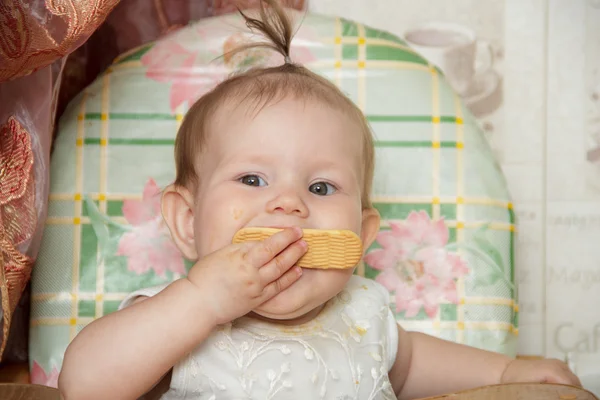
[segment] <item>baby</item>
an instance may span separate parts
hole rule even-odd
[[[289,60],[292,24],[275,0],[263,0],[260,20],[244,15],[248,26],[263,33],[270,42],[262,44],[282,53],[286,62],[280,66],[247,70],[228,79],[198,100],[188,112],[177,135],[175,148],[177,177],[174,184],[165,189],[162,202],[163,215],[176,244],[186,258],[197,261],[187,276],[164,287],[141,290],[127,297],[120,310],[90,323],[75,339],[66,352],[58,387],[65,399],[135,399],[149,392],[164,399],[414,399],[485,385],[512,382],[550,382],[580,385],[578,378],[562,363],[555,360],[524,361],[438,339],[424,334],[404,331],[396,322],[388,305],[388,293],[375,282],[353,275],[353,269],[327,269],[299,268],[296,264],[308,249],[301,229],[350,230],[359,235],[366,249],[374,242],[381,219],[369,201],[374,167],[374,141],[362,112],[330,82]],[[283,228],[265,241],[231,244],[236,231],[246,227]]]

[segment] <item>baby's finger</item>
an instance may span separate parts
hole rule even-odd
[[[295,265],[300,258],[305,254],[308,249],[308,245],[305,241],[301,240],[290,245],[270,261],[259,269],[259,273],[261,280],[265,286],[281,277],[285,272]]]
[[[261,267],[273,259],[281,252],[290,245],[302,237],[302,229],[295,227],[293,228],[287,228],[269,237],[263,241],[251,247],[246,254],[245,258],[254,266]]]
[[[270,299],[281,292],[289,287],[295,282],[299,279],[302,274],[302,268],[296,266],[288,270],[278,279],[274,281],[267,285],[263,291],[263,295],[261,299],[261,304],[266,301]]]

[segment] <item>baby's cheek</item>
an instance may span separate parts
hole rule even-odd
[[[239,229],[244,226],[245,221],[251,214],[241,201],[229,201],[227,205],[222,202],[213,202],[211,208],[203,211],[201,219],[197,221],[196,232],[199,232],[202,237],[198,238],[197,243],[199,247],[199,253],[205,255],[209,254],[226,246],[231,243],[232,238]]]
[[[347,229],[359,234],[360,234],[362,222],[362,212],[353,207],[353,204],[342,203],[336,206],[330,207],[321,213],[319,218],[321,227],[325,229]]]
[[[224,231],[217,226],[215,227],[205,226],[202,231],[202,235],[196,239],[198,254],[200,258],[204,257],[230,244],[230,241],[227,239],[228,235],[226,235]]]
[[[234,221],[236,221],[240,219],[244,215],[244,211],[242,208],[234,207],[236,206],[232,207],[230,213]]]
[[[223,237],[230,218],[225,219],[221,217],[224,210],[220,210],[217,205],[207,212],[203,212],[195,222],[196,243],[199,256],[203,257],[225,246]]]

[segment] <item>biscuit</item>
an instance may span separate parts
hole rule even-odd
[[[303,235],[302,239],[308,244],[308,249],[304,256],[297,262],[297,265],[304,268],[321,269],[345,269],[355,267],[361,259],[363,252],[363,248],[361,240],[354,232],[347,230],[335,230],[303,229]],[[243,228],[236,233],[232,241],[234,243],[240,243],[248,241],[262,241],[283,229],[252,227],[250,228]]]

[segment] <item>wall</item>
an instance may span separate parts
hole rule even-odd
[[[493,67],[481,70],[472,78],[474,87],[463,96],[479,118],[506,176],[514,201],[519,224],[517,255],[518,280],[521,300],[520,354],[564,357],[571,351],[579,365],[600,364],[600,0],[376,0],[309,0],[310,11],[345,17],[403,36],[409,29],[431,21],[450,21],[471,28],[479,40],[478,64],[485,64],[485,49],[489,42],[494,56]]]

